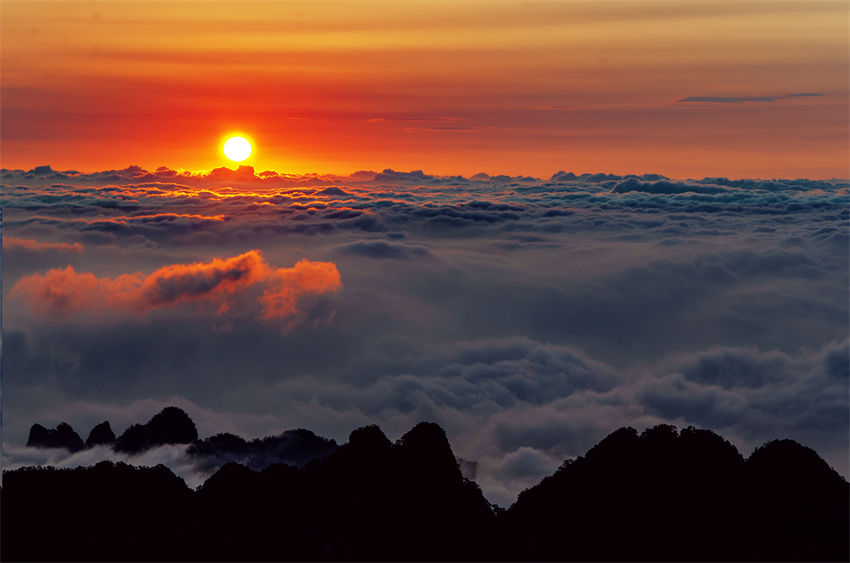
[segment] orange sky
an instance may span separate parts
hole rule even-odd
[[[221,135],[238,130],[255,140],[255,151],[248,163],[262,171],[347,173],[360,169],[421,169],[434,174],[508,173],[547,176],[556,171],[657,172],[676,177],[848,177],[848,17],[846,1],[554,1],[486,0],[252,2],[72,1],[2,1],[2,167],[27,169],[42,164],[88,171],[138,166],[207,169],[229,164],[220,152]]]

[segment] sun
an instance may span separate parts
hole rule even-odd
[[[234,136],[227,139],[223,146],[223,151],[226,157],[232,161],[239,162],[246,160],[250,155],[252,151],[252,147],[250,143],[246,138],[239,136]]]

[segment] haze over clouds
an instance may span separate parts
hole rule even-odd
[[[363,171],[348,175],[290,175],[244,167],[198,173],[136,167],[99,172],[57,171],[44,166],[28,170],[3,170],[4,432],[5,464],[40,458],[23,447],[30,424],[68,422],[81,434],[106,418],[117,432],[173,403],[196,420],[201,437],[227,431],[251,438],[302,426],[343,443],[353,427],[376,423],[394,440],[420,420],[439,422],[491,501],[509,505],[517,493],[623,424],[643,428],[661,422],[710,428],[732,439],[745,455],[769,438],[791,438],[813,448],[846,477],[848,473],[848,182],[841,180],[773,179],[672,179],[656,174],[633,175],[556,173],[548,178],[493,176],[434,176],[421,171]],[[178,451],[151,453],[178,469],[185,461]]]

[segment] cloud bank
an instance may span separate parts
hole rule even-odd
[[[848,475],[848,280],[850,248],[850,186],[846,180],[674,178],[655,173],[624,175],[559,171],[546,178],[495,176],[434,176],[422,171],[360,171],[348,176],[282,174],[243,167],[196,174],[164,168],[150,171],[137,167],[99,172],[57,171],[45,166],[26,171],[4,170],[4,439],[10,453],[20,450],[31,422],[89,427],[108,418],[117,432],[171,403],[189,411],[203,436],[223,431],[245,436],[271,435],[302,426],[341,442],[352,428],[378,423],[392,440],[423,419],[440,423],[491,501],[507,504],[524,488],[620,426],[697,425],[723,433],[745,454],[771,438],[792,438],[819,451],[838,471]],[[38,241],[37,250],[25,249],[13,239]]]

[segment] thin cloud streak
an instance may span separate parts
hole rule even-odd
[[[804,97],[822,97],[823,93],[807,92],[802,93],[793,93],[785,95],[769,96],[732,97],[718,96],[691,96],[683,98],[677,100],[677,103],[717,103],[732,104],[756,102],[763,102],[770,103],[785,99]]]
[[[39,252],[46,251],[60,251],[78,254],[83,252],[83,245],[79,243],[43,242],[33,239],[26,239],[7,236],[3,238],[3,249],[7,251],[20,250]]]

